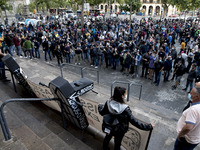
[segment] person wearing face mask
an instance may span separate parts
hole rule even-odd
[[[200,89],[199,82],[192,90],[190,93],[192,101],[191,106],[185,110],[183,111],[182,115],[178,121],[177,126],[177,131],[178,135],[174,145],[174,150],[193,150],[200,142],[200,121],[199,123],[200,117]]]
[[[145,124],[136,119],[132,114],[132,113],[129,106],[125,103],[125,100],[127,96],[127,92],[126,88],[116,86],[114,89],[114,93],[112,97],[106,102],[104,106],[101,104],[99,104],[98,109],[99,113],[103,116],[109,114],[111,114],[117,116],[117,119],[119,123],[117,124],[117,128],[115,132],[113,130],[105,129],[104,132],[106,135],[103,142],[103,150],[108,150],[109,148],[109,143],[112,137],[114,136],[114,144],[115,142],[114,149],[116,150],[120,150],[121,143],[123,138],[125,134],[128,130],[129,126],[129,122],[133,125],[142,130],[147,130],[145,131],[152,130],[154,126],[154,124]],[[102,126],[102,129],[104,129],[104,126]]]
[[[164,82],[170,81],[167,79],[169,78],[172,67],[172,57],[170,56],[168,56],[168,58],[164,63]]]
[[[172,56],[172,60],[175,60],[177,57],[177,52],[174,46],[173,45],[170,53],[171,58]]]
[[[196,65],[194,62],[192,65],[192,68],[188,75],[186,85],[186,87],[182,90],[187,91],[188,86],[190,85],[190,91],[189,92],[192,90],[193,86],[194,78],[196,82],[197,73],[196,70]]]
[[[185,67],[185,60],[182,58],[181,53],[179,53],[177,58],[175,60],[173,66],[174,70],[173,68],[173,76],[171,80],[174,80],[176,73],[177,68],[179,63],[183,64]]]
[[[154,82],[156,85],[157,87],[159,85],[160,81],[161,74],[164,67],[164,64],[162,60],[162,57],[160,57],[159,60],[154,63],[155,69],[154,68],[155,76],[155,81]]]

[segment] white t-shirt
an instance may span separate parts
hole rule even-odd
[[[196,144],[200,143],[200,102],[196,102],[198,103],[193,103],[191,107],[185,110],[182,115],[177,124],[177,132],[179,133],[185,125],[187,123],[189,123],[194,125],[194,128],[190,131],[189,132],[189,133],[185,135],[185,138],[187,142],[192,144]]]

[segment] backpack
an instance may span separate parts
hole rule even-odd
[[[119,124],[119,120],[117,119],[117,115],[109,114],[107,114],[103,116],[103,118],[102,131],[107,134],[110,134],[112,131],[112,133],[116,133],[117,129],[117,127]]]

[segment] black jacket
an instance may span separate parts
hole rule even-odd
[[[188,75],[187,80],[192,81],[195,79],[196,81],[197,74],[196,70],[191,70]]]
[[[136,119],[132,114],[132,113],[129,106],[125,104],[122,104],[113,100],[109,100],[105,103],[104,107],[101,105],[99,105],[98,110],[100,114],[101,115],[103,116],[107,114],[111,114],[118,115],[119,125],[120,123],[121,128],[122,128],[124,133],[126,133],[128,130],[129,126],[129,122],[136,127],[142,130],[147,130],[145,131],[152,130],[153,128],[151,124],[144,124]]]

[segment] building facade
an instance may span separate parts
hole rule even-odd
[[[161,0],[141,0],[142,4],[142,5],[139,12],[140,12],[144,15],[142,16],[160,16],[162,14],[163,16],[163,10],[161,2]],[[110,12],[113,13],[120,13],[123,11],[121,10],[120,10],[119,6],[121,5],[117,3],[114,3],[110,5]],[[103,13],[107,13],[109,10],[109,5],[107,3],[103,3],[99,5],[100,12],[101,10]],[[167,12],[166,11],[166,16],[170,16],[170,15],[178,13],[177,12],[177,11],[176,7],[173,7],[170,5]]]

